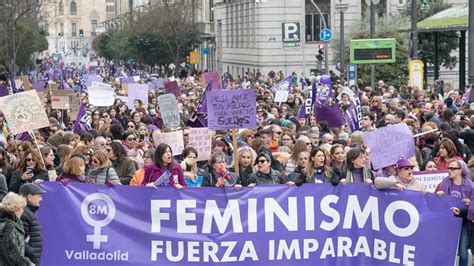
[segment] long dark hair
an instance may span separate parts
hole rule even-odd
[[[363,154],[363,151],[361,149],[357,148],[353,148],[349,150],[346,155],[346,162],[348,167],[351,171],[354,170],[354,166],[353,162],[356,158],[362,154]]]
[[[116,141],[112,141],[112,142],[110,145],[110,147],[116,156],[119,161],[126,157],[127,155],[127,153],[125,149],[121,143]]]
[[[156,148],[154,156],[154,161],[157,166],[161,168],[165,167],[164,166],[162,159],[163,155],[165,154],[167,149],[169,148],[171,152],[172,155],[173,153],[171,148],[168,144],[164,143],[160,143]],[[169,168],[174,161],[173,156],[172,159],[171,164],[168,166]]]

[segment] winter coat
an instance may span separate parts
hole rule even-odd
[[[5,266],[28,266],[33,265],[31,261],[25,255],[25,238],[26,238],[22,223],[20,219],[16,217],[15,213],[2,209],[0,212],[0,265]]]
[[[35,181],[36,180],[40,179],[44,181],[49,181],[48,171],[40,171],[35,168],[33,172],[34,176],[31,179],[27,180],[23,180],[21,179],[22,173],[20,170],[15,171],[12,176],[10,183],[9,191],[11,191],[17,193],[19,192],[20,186],[26,183],[30,183]]]
[[[124,157],[120,159],[117,159],[112,161],[112,165],[117,174],[120,181],[122,185],[128,185],[130,182],[137,168],[136,164],[134,160],[127,156]]]
[[[145,172],[144,177],[142,181],[142,185],[144,185],[157,181],[166,171],[170,171],[171,175],[167,181],[163,183],[163,186],[173,186],[175,185],[174,176],[177,176],[178,182],[178,183],[184,187],[186,187],[186,183],[184,179],[184,176],[183,171],[181,167],[178,163],[174,162],[172,162],[170,168],[161,168],[155,164],[148,166],[145,170]]]
[[[464,139],[464,143],[467,145],[471,152],[472,153],[474,153],[474,128],[469,128],[461,130],[460,135],[460,137]]]
[[[96,184],[105,184],[108,182],[112,183],[116,185],[121,185],[121,183],[115,170],[113,167],[102,167],[104,168],[100,168],[93,170],[90,171],[89,176],[94,182]]]
[[[21,217],[21,221],[23,222],[23,226],[25,233],[25,235],[30,237],[29,242],[25,244],[25,254],[31,261],[37,265],[39,265],[41,257],[43,244],[42,240],[42,236],[41,229],[36,213],[39,207],[28,204],[24,209],[24,211]]]
[[[280,174],[280,172],[270,168],[270,172],[267,174],[262,173],[258,171],[255,173],[250,174],[249,179],[249,184],[255,183],[257,185],[269,185],[280,184],[284,184],[288,181],[285,177]]]

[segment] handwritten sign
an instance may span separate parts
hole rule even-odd
[[[9,125],[10,133],[17,134],[24,132],[49,126],[49,121],[37,92],[34,89],[29,91],[23,92],[3,97],[0,98],[0,106],[1,106],[6,119]]]
[[[280,91],[276,91],[275,95],[274,102],[286,102],[288,98],[289,95],[289,91],[285,90],[278,90]]]
[[[434,193],[437,186],[443,179],[444,178],[448,176],[448,172],[446,171],[422,171],[418,172],[414,172],[413,174],[413,178],[418,181],[424,184],[425,185],[425,189],[427,192]]]
[[[181,154],[184,148],[183,131],[181,130],[175,131],[173,132],[163,133],[159,130],[155,130],[153,133],[152,137],[153,143],[157,146],[161,143],[165,143],[169,145],[172,149],[173,155],[177,155]]]
[[[58,90],[54,90],[56,91],[52,91],[51,102],[52,108],[54,109],[67,110],[70,108],[69,103],[70,103],[69,99],[69,95],[74,94],[74,91]]]
[[[139,100],[141,100],[144,105],[147,106],[148,102],[148,85],[146,84],[140,84],[135,83],[131,84],[128,84],[128,98],[127,105],[130,109],[134,110],[134,101],[138,99]]]
[[[69,105],[70,115],[71,119],[75,120],[77,117],[80,107],[81,102],[81,98],[79,93],[74,93],[69,95]]]
[[[189,142],[188,146],[190,146],[194,148],[198,153],[197,161],[207,161],[211,155],[212,139],[214,132],[215,131],[210,130],[207,128],[191,128],[190,127]]]
[[[203,77],[204,85],[202,86],[207,86],[208,83],[212,81],[212,89],[215,90],[221,90],[222,88],[222,84],[220,74],[217,72],[205,72],[204,74],[203,72]]]
[[[178,108],[178,104],[176,98],[174,94],[168,93],[169,94],[161,95],[157,98],[157,102],[160,109],[161,116],[165,125],[168,127],[179,127],[180,123],[180,114]]]
[[[406,124],[400,124],[384,127],[365,134],[364,137],[365,145],[371,149],[371,159],[374,169],[380,169],[387,166],[395,164],[401,157],[410,158],[415,155],[415,145],[412,133]]]
[[[88,89],[89,97],[89,103],[93,105],[94,106],[110,106],[113,104],[114,100],[114,89],[109,85],[102,83],[98,83],[94,82],[90,88]]]
[[[217,91],[211,91],[206,95],[208,114],[208,125],[210,129],[218,130],[221,129],[248,128],[252,128],[256,127],[256,100],[255,91],[243,89],[244,90],[237,90],[229,91],[225,90]]]

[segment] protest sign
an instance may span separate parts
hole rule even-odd
[[[22,75],[24,76],[20,76],[21,82],[22,80],[24,90],[30,90],[32,89],[32,85],[31,84],[28,76],[26,75]]]
[[[169,93],[164,95],[160,95],[157,99],[157,101],[164,124],[168,127],[179,127],[180,125],[180,114],[178,108],[178,103],[174,94]]]
[[[244,90],[235,90],[229,91],[225,90],[217,91],[211,91],[206,94],[208,118],[208,124],[209,128],[214,130],[223,129],[256,128],[256,100],[255,91],[243,89]]]
[[[95,75],[89,75],[87,78],[87,79],[86,83],[87,87],[88,88],[92,86],[93,86],[93,82],[100,83],[102,83],[103,79],[102,77]]]
[[[156,146],[160,144],[160,143],[164,143],[168,144],[171,148],[173,153],[173,155],[177,155],[181,154],[184,148],[183,131],[181,130],[165,133],[159,131],[161,130],[155,130],[153,133],[152,138],[153,142]]]
[[[131,110],[135,109],[134,105],[134,101],[138,99],[142,101],[143,105],[146,106],[148,105],[148,86],[145,84],[132,83],[134,84],[128,84],[128,98],[127,105]]]
[[[415,145],[412,133],[405,123],[392,125],[378,129],[374,131],[364,134],[365,145],[371,149],[371,161],[374,169],[380,169],[387,166],[395,164],[401,157],[410,158],[415,155]]]
[[[113,104],[114,100],[114,89],[110,86],[103,86],[108,84],[99,83],[95,83],[94,81],[94,85],[93,85],[89,88],[88,89],[89,99],[89,103],[93,105],[94,106],[110,106]]]
[[[74,93],[74,91],[62,90],[55,90],[57,91],[52,91],[51,101],[52,109],[68,110],[70,107],[70,103],[69,96]]]
[[[220,74],[217,72],[206,72],[204,73],[203,74],[203,82],[204,82],[203,86],[207,86],[208,83],[212,81],[212,89],[215,90],[221,90],[222,88],[222,84]]]
[[[81,103],[80,93],[74,93],[69,95],[69,107],[71,120],[73,121],[77,118]]]
[[[189,138],[189,142],[188,146],[195,148],[198,153],[197,161],[207,161],[209,158],[211,154],[212,143],[212,139],[214,132],[215,131],[210,130],[207,128],[190,128],[189,131],[190,131]]]
[[[442,180],[448,176],[448,172],[446,171],[422,171],[418,172],[413,172],[413,178],[418,181],[424,184],[425,185],[425,189],[427,192],[434,193],[437,186]]]
[[[275,95],[274,102],[280,102],[278,103],[286,102],[288,98],[289,94],[289,91],[283,90],[278,90],[280,91],[276,91]]]
[[[164,88],[167,93],[171,93],[175,95],[177,98],[180,94],[180,89],[178,85],[177,81],[172,81],[168,82],[165,82],[164,84]]]
[[[231,188],[206,188],[177,190],[173,188],[153,188],[122,186],[110,187],[103,185],[72,183],[66,186],[56,182],[44,182],[41,186],[45,191],[38,215],[42,228],[44,246],[41,264],[46,265],[129,265],[213,265],[222,264],[263,266],[274,265],[324,266],[335,265],[454,265],[462,220],[454,216],[450,210],[451,206],[461,206],[461,200],[451,197],[439,197],[414,191],[380,191],[364,184],[352,184],[334,187],[330,184],[312,184],[289,188],[284,185],[279,185],[238,190]],[[69,215],[56,215],[66,210]],[[443,233],[433,234],[441,229]]]
[[[351,100],[353,100],[355,96],[355,93],[348,87],[344,87],[341,93],[336,97],[338,101],[341,101],[342,94],[347,94]]]
[[[7,121],[11,133],[16,134],[49,126],[49,121],[44,109],[43,104],[36,91],[34,90],[18,93],[0,98],[0,105]]]

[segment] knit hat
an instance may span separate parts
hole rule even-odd
[[[46,143],[52,147],[52,148],[56,149],[61,143],[61,141],[63,136],[63,132],[62,131],[58,131],[49,137],[46,142],[48,142]]]
[[[259,153],[256,159],[255,164],[255,165],[258,164],[258,159],[260,159],[262,157],[271,163],[272,161],[272,155],[270,153],[266,152],[263,152]]]

